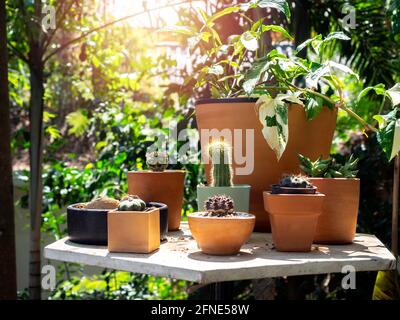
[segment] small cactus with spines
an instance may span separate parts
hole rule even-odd
[[[165,152],[157,151],[153,151],[146,154],[146,163],[151,171],[160,172],[161,172],[167,169],[169,160],[168,154]]]
[[[232,178],[231,153],[231,148],[228,144],[221,140],[210,143],[208,149],[209,155],[211,159],[212,163],[211,186],[218,187],[232,186]]]
[[[228,196],[222,195],[215,195],[211,197],[210,197],[205,201],[204,208],[206,210],[205,215],[209,216],[218,217],[222,217],[235,214],[234,206],[234,202],[232,198]]]

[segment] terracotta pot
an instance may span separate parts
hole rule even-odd
[[[242,213],[238,216],[234,217],[209,217],[199,216],[198,213],[188,214],[188,219],[190,230],[199,247],[204,253],[212,255],[233,255],[238,253],[241,247],[247,240],[254,229],[255,221],[255,216],[250,214]]]
[[[278,251],[289,251],[306,252],[311,250],[313,241],[315,234],[318,218],[322,212],[325,195],[319,193],[313,194],[272,194],[269,192],[263,192],[265,209],[270,215],[272,232],[272,236],[275,247]]]
[[[356,231],[359,203],[360,191],[360,179],[330,178],[309,178],[310,182],[322,193],[326,195],[323,207],[323,211],[318,221],[314,242],[332,244],[344,244],[353,242]]]
[[[160,244],[160,213],[158,207],[147,212],[127,211],[110,211],[108,214],[108,250],[111,252],[148,253],[153,252],[159,248]]]
[[[151,201],[165,203],[168,207],[168,231],[174,231],[180,229],[180,224],[183,200],[184,187],[185,171],[177,170],[167,170],[162,172],[144,171],[136,171],[128,172],[128,193],[131,194],[137,195],[142,199],[147,202]]]
[[[216,195],[223,195],[230,196],[233,200],[235,205],[235,209],[240,212],[248,212],[249,208],[249,200],[251,187],[248,185],[239,185],[220,187],[206,186],[198,185],[197,188],[197,201],[199,210],[204,210],[204,204],[209,197]]]
[[[263,190],[280,179],[283,173],[300,173],[298,158],[298,152],[314,160],[320,156],[328,157],[336,124],[337,110],[331,110],[324,107],[320,115],[310,122],[306,120],[304,108],[299,105],[289,105],[289,139],[286,150],[278,163],[274,152],[270,149],[261,132],[262,127],[255,110],[255,99],[237,98],[235,99],[213,99],[201,100],[196,103],[196,118],[198,129],[226,129],[234,135],[233,129],[254,129],[254,169],[250,175],[238,175],[236,169],[243,166],[233,153],[234,184],[251,184],[250,207],[250,213],[256,214],[256,231],[270,231],[268,215],[265,213],[261,199]],[[207,151],[208,137],[203,137],[200,133],[203,158],[208,159]],[[245,131],[242,130],[243,154],[245,154],[246,146]],[[206,170],[210,178],[210,166],[206,164]],[[233,141],[233,148],[237,142]],[[225,140],[231,143],[230,138]]]

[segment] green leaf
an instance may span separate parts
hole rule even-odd
[[[209,25],[209,23],[213,22],[218,19],[224,16],[234,12],[238,12],[240,9],[240,7],[238,6],[231,6],[233,7],[228,7],[224,9],[217,12],[213,15],[207,20],[207,25]]]
[[[248,2],[241,5],[241,9],[245,11],[249,9],[258,7],[261,8],[274,8],[281,12],[285,15],[288,20],[290,20],[291,14],[289,6],[286,0],[252,0]]]
[[[280,94],[275,99],[265,95],[260,97],[256,103],[258,110],[259,120],[263,127],[262,131],[264,138],[270,147],[275,153],[278,160],[280,159],[284,151],[285,151],[288,140],[288,109]]]
[[[246,31],[241,35],[240,40],[243,45],[247,50],[252,51],[256,51],[258,48],[258,41],[256,37],[249,31]]]
[[[396,106],[399,104],[400,104],[400,83],[397,83],[391,88],[386,91],[387,95],[391,98],[393,106],[395,107]]]
[[[89,120],[84,111],[84,110],[81,109],[70,113],[66,116],[66,121],[70,128],[68,132],[70,134],[72,134],[76,136],[80,136],[84,134],[89,124]]]
[[[293,38],[286,29],[280,26],[274,25],[263,25],[262,28],[262,32],[272,31],[275,32],[280,33],[285,37],[290,40],[293,40]]]
[[[345,73],[354,76],[358,81],[359,79],[359,75],[352,70],[352,69],[345,65],[332,61],[328,61],[327,64],[331,67],[339,70]]]
[[[299,52],[309,45],[316,41],[322,42],[322,35],[318,35],[310,39],[308,39],[299,45],[296,49],[297,52]]]
[[[364,88],[359,94],[357,99],[359,103],[361,100],[361,99],[368,95],[370,91],[374,91],[376,95],[384,95],[386,94],[385,85],[383,84],[379,84],[372,87],[371,86],[369,87]]]
[[[175,25],[177,26],[170,26],[163,29],[160,31],[172,32],[185,35],[188,36],[193,36],[196,34],[196,30],[187,26]]]
[[[314,96],[307,98],[305,105],[305,110],[307,119],[310,120],[314,119],[315,117],[319,115],[322,110],[324,103],[323,99],[320,97]]]
[[[397,108],[386,115],[377,115],[373,117],[378,121],[379,125],[379,130],[377,134],[377,138],[380,145],[390,162],[399,152],[400,150],[400,123],[397,119]]]
[[[224,74],[224,68],[220,65],[214,65],[210,67],[206,67],[205,69],[207,73],[216,75],[220,75]]]
[[[263,58],[256,60],[253,64],[251,69],[246,73],[245,77],[245,81],[243,84],[243,88],[245,92],[249,95],[251,95],[258,82],[259,82],[262,75],[268,68],[269,61],[268,56],[264,56]]]

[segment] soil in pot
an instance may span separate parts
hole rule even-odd
[[[360,189],[360,180],[355,178],[354,179],[338,178],[309,178],[309,181],[318,188],[319,192],[325,194],[325,198],[322,213],[319,217],[314,240],[315,243],[338,244],[344,244],[353,242],[356,231],[359,203]]]
[[[180,225],[181,216],[183,201],[185,171],[177,170],[167,170],[162,172],[146,171],[136,171],[128,172],[128,193],[137,195],[146,202],[158,202],[165,203],[168,207],[168,227],[169,231],[174,231],[179,229]]]
[[[318,218],[322,212],[322,208],[325,195],[319,193],[313,194],[271,194],[271,192],[263,192],[265,209],[270,215],[272,232],[272,236],[275,247],[278,251],[301,252],[306,252],[311,250],[315,234]]]
[[[255,111],[255,99],[251,100],[245,99],[225,99],[215,100],[200,101],[196,102],[196,119],[199,130],[204,129],[216,129],[220,131],[226,128],[234,137],[234,129],[242,130],[242,149],[244,154],[248,147],[245,137],[245,129],[250,129],[254,134],[254,168],[249,175],[238,175],[236,169],[244,167],[243,163],[239,163],[238,159],[233,158],[234,175],[233,184],[246,184],[251,185],[250,204],[250,212],[257,216],[255,231],[270,231],[269,219],[260,200],[265,187],[272,184],[279,179],[282,173],[291,172],[296,173],[300,172],[297,154],[301,153],[312,159],[320,157],[328,157],[336,124],[337,110],[324,107],[320,115],[311,121],[307,121],[303,107],[299,105],[289,105],[289,139],[287,147],[279,163],[274,153],[269,147],[262,134],[262,127]],[[203,157],[207,158],[207,145],[210,139],[200,133]],[[210,165],[206,165],[208,179],[210,183]],[[238,141],[232,141],[233,149]],[[231,142],[226,137],[226,141]]]

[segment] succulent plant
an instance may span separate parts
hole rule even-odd
[[[206,211],[206,215],[211,216],[216,216],[218,217],[230,215],[234,214],[234,202],[232,198],[228,196],[222,195],[215,195],[213,196],[208,198],[205,203],[204,208]]]
[[[229,145],[223,141],[219,141],[211,142],[208,148],[210,158],[212,162],[212,166],[211,185],[216,187],[225,186],[232,186],[232,168],[230,158],[231,149]]]
[[[119,201],[115,199],[113,199],[105,196],[103,197],[99,197],[87,203],[85,207],[87,209],[116,209],[119,205]]]
[[[146,154],[146,162],[150,170],[157,172],[161,172],[167,169],[169,160],[168,154],[165,152],[155,151],[153,151]]]
[[[146,209],[146,203],[136,195],[127,195],[121,199],[120,203],[118,207],[118,211],[145,211]]]
[[[320,157],[316,161],[312,161],[308,158],[300,154],[298,156],[300,163],[300,167],[303,172],[307,175],[311,177],[339,178],[355,178],[358,172],[357,166],[359,159],[354,159],[352,154],[347,161],[343,165],[337,162],[335,159],[331,158],[325,160]]]
[[[279,185],[280,187],[297,188],[311,188],[312,186],[313,185],[309,182],[305,176],[297,175],[286,175],[280,180]]]

